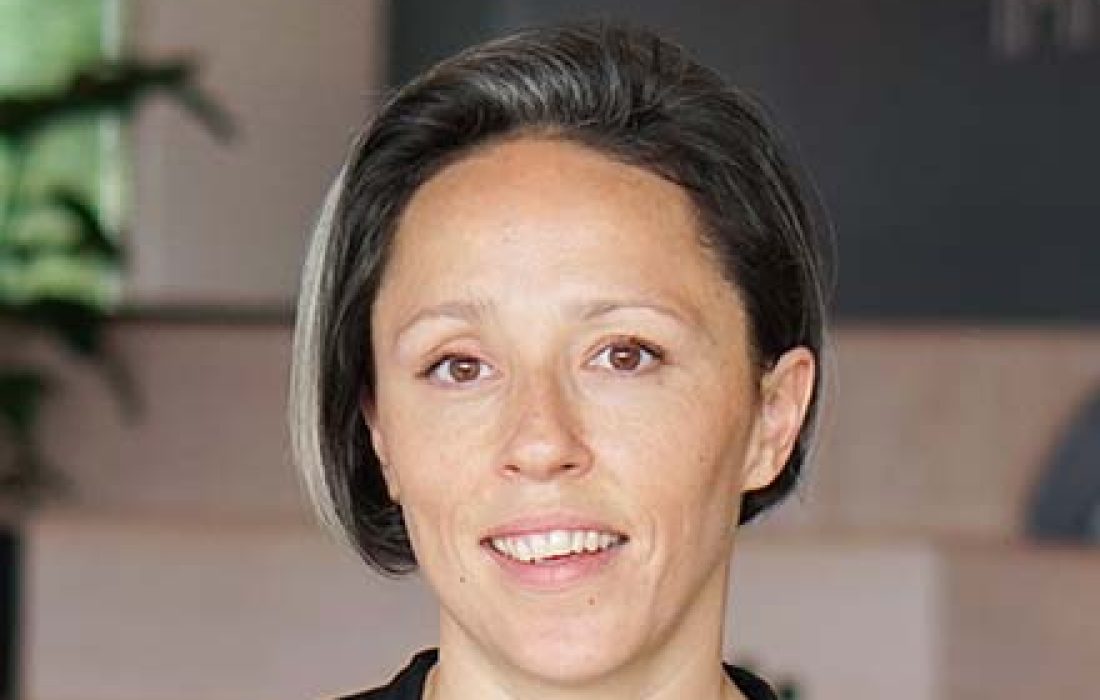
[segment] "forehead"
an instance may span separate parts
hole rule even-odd
[[[723,297],[736,303],[736,294],[710,251],[702,243],[694,203],[683,188],[641,167],[631,166],[582,145],[545,138],[523,138],[486,147],[444,168],[420,187],[402,214],[379,301],[386,299],[415,304],[431,296],[436,304],[456,297],[521,300],[521,292],[534,291],[545,304],[584,301],[583,297],[650,296],[696,308]]]
[[[563,240],[567,229],[586,222],[592,235],[618,233],[624,238],[638,238],[658,228],[697,232],[694,206],[684,189],[641,167],[631,165],[588,147],[568,141],[543,137],[523,137],[483,147],[443,168],[416,191],[404,213],[399,230],[424,229],[423,223],[438,228],[437,216],[455,217],[454,224],[469,221],[511,230],[514,234],[531,233],[537,224],[545,233],[552,228]],[[613,217],[617,225],[604,230],[592,230],[593,224]],[[654,240],[658,243],[672,244],[671,240]]]

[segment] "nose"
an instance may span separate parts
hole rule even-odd
[[[505,436],[499,464],[506,475],[521,476],[535,480],[547,480],[569,475],[582,475],[592,467],[592,455],[585,441],[582,423],[576,402],[570,400],[560,380],[550,377],[530,378],[514,391],[506,411],[511,420],[505,420]]]

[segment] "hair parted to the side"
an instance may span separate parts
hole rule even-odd
[[[398,91],[365,127],[328,195],[314,233],[303,278],[294,344],[289,418],[296,459],[320,516],[378,570],[396,574],[416,567],[400,508],[390,499],[360,411],[362,400],[372,401],[375,383],[370,331],[371,312],[401,213],[417,188],[440,169],[476,148],[529,134],[578,143],[635,166],[643,167],[685,188],[698,210],[702,243],[714,251],[747,308],[755,364],[761,372],[771,367],[785,351],[801,345],[811,350],[822,365],[825,301],[824,227],[815,225],[806,193],[771,127],[751,100],[692,59],[681,48],[645,30],[601,23],[534,28],[476,46],[440,63]],[[799,479],[812,431],[822,378],[819,370],[807,419],[788,463],[772,485],[744,494],[740,522],[746,522],[787,495]]]

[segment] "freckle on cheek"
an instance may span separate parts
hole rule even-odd
[[[588,605],[591,606],[595,606],[595,602],[596,602],[594,597],[589,597],[587,600]]]
[[[460,576],[459,580],[461,585],[466,583],[466,579],[465,576]]]

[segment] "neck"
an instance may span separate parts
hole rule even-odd
[[[728,569],[708,583],[702,595],[670,631],[651,645],[652,649],[635,655],[627,664],[591,678],[566,682],[551,680],[508,664],[506,660],[484,648],[474,640],[451,618],[444,613],[441,620],[439,661],[429,674],[424,692],[424,700],[518,700],[536,698],[543,700],[607,700],[613,698],[636,698],[640,700],[678,700],[685,698],[704,700],[746,700],[726,674],[722,664],[722,634]]]

